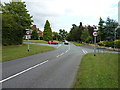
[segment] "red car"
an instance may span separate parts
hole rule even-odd
[[[48,44],[58,44],[58,42],[52,41],[48,41]]]

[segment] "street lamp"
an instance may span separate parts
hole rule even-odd
[[[115,47],[116,43],[115,44],[116,36],[116,32],[119,27],[120,29],[120,25],[119,25],[115,28],[114,35],[114,49],[115,51]]]

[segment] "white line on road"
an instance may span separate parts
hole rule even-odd
[[[61,53],[63,54],[60,54],[61,57],[64,53]]]
[[[64,53],[66,53],[70,50],[68,50]]]
[[[67,51],[65,51],[65,53],[61,53],[61,54],[56,56],[57,58],[63,55],[68,52],[70,49],[70,44],[69,47]]]
[[[62,54],[56,56],[57,58],[63,55],[64,55],[64,53],[60,53]]]
[[[59,55],[55,57],[57,57],[57,58],[61,55]]]
[[[0,83],[2,83],[8,80],[13,78],[26,72],[39,66],[48,62],[48,60],[47,60],[43,62],[29,68],[20,72],[9,77],[0,81]]]
[[[85,53],[83,54],[89,53],[87,51],[82,49],[82,51]]]
[[[88,53],[85,49],[86,55]]]

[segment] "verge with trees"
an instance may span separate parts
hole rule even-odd
[[[4,5],[1,5],[2,11],[2,40],[3,38],[2,43],[4,45],[11,45],[18,44],[22,44],[22,40],[24,35],[25,35],[25,29],[27,29],[31,28],[30,25],[32,25],[33,19],[32,21],[32,16],[30,16],[30,13],[29,15],[27,8],[26,10],[26,6],[25,2],[12,2],[8,3],[4,3]]]

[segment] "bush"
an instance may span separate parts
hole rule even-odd
[[[120,48],[120,40],[116,40],[114,41],[115,45],[116,48]]]
[[[100,41],[98,44],[98,45],[108,47],[112,47],[113,48],[115,44],[116,49],[117,48],[120,48],[120,40],[117,40],[113,41]]]

